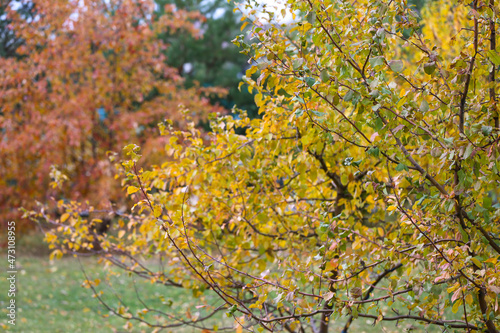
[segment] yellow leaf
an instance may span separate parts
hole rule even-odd
[[[263,105],[265,101],[263,98],[263,95],[261,93],[257,93],[259,94],[256,94],[254,98],[255,102],[255,104],[259,107]]]
[[[496,264],[497,262],[497,258],[490,258],[484,261],[485,263],[489,263]]]
[[[482,267],[482,263],[477,259],[476,258],[472,258],[473,263],[479,268],[480,268]]]
[[[154,208],[153,213],[156,218],[160,217],[162,213],[162,209],[161,206],[155,205],[152,207]]]
[[[460,285],[459,283],[455,283],[454,285],[447,288],[447,292],[450,293],[455,291]]]
[[[63,221],[63,223],[71,216],[67,213],[64,213],[61,217],[60,219],[62,223]]]
[[[246,26],[248,23],[248,21],[247,21],[243,23],[240,29],[240,31],[243,31]]]
[[[455,313],[457,313],[460,306],[462,302],[461,298],[460,300],[459,298],[454,304],[452,308],[452,312]]]
[[[127,189],[127,194],[129,195],[134,193],[140,190],[138,189],[140,188],[138,188],[134,186],[129,186]]]
[[[393,205],[392,205],[388,207],[387,208],[388,213],[389,212],[393,211],[397,209],[397,207]]]
[[[352,245],[352,249],[355,250],[356,250],[361,247],[362,243],[361,245],[362,242],[360,238],[359,238],[355,240]]]
[[[125,232],[125,230],[120,230],[118,233],[118,238],[122,238],[124,236]]]
[[[55,256],[56,259],[61,259],[63,254],[61,250],[57,249],[55,250],[50,254],[49,259],[52,260],[53,260]]]

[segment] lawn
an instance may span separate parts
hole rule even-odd
[[[126,328],[126,321],[109,313],[92,294],[91,290],[83,287],[82,284],[85,279],[82,267],[87,275],[93,280],[98,278],[105,282],[102,265],[98,263],[97,258],[75,258],[70,256],[51,261],[42,241],[38,236],[28,236],[19,241],[17,252],[17,292],[16,297],[17,311],[16,326],[6,325],[5,319],[0,322],[1,327],[9,332],[86,332],[152,332],[151,328],[135,323],[131,329]],[[176,288],[167,287],[131,278],[126,273],[110,280],[110,284],[102,282],[99,287],[104,293],[104,299],[112,305],[117,305],[120,301],[113,295],[118,295],[129,309],[144,309],[136,294],[136,287],[142,299],[147,304],[170,313],[184,312],[195,301],[189,292]],[[1,316],[5,318],[7,302],[5,292],[0,297]],[[0,282],[0,290],[8,290],[8,282],[4,277]],[[172,332],[198,332],[191,328],[171,329]],[[223,312],[208,325],[212,326],[222,320]],[[167,306],[159,300],[162,295]]]
[[[102,267],[95,258],[83,258],[79,260],[72,257],[64,257],[59,260],[49,260],[48,251],[37,236],[25,238],[19,242],[17,264],[18,264],[16,301],[17,307],[17,321],[14,329],[3,320],[0,324],[8,332],[69,332],[73,333],[84,332],[152,332],[152,329],[134,322],[132,328],[126,328],[126,321],[109,313],[92,294],[91,290],[83,287],[84,275],[82,265],[91,279],[103,278]],[[105,292],[106,300],[115,306],[119,301],[114,295],[118,295],[130,309],[145,308],[137,298],[135,286],[139,290],[143,301],[169,313],[184,313],[195,301],[190,293],[176,288],[168,288],[139,281],[134,285],[133,279],[124,274],[111,281],[111,286],[102,282],[100,286]],[[361,318],[353,322],[349,331],[354,333],[371,332],[426,332],[425,326],[415,323],[400,323],[398,327],[394,322],[380,324],[374,327],[370,324],[374,321]],[[215,325],[231,325],[232,321],[220,312],[207,326],[211,328]],[[340,332],[346,319],[331,323],[330,332]],[[4,318],[7,311],[6,294],[3,292],[0,298],[0,304]],[[191,328],[173,329],[161,332],[201,332]],[[0,290],[8,290],[6,278],[0,280]],[[159,301],[160,295],[166,300],[165,304]],[[434,328],[430,332],[440,332],[441,330]]]
[[[107,318],[102,317],[109,312],[92,295],[92,291],[81,286],[84,276],[78,260],[70,257],[55,261],[49,261],[48,256],[36,257],[31,256],[18,258],[17,291],[16,299],[18,315],[15,330],[10,326],[3,326],[11,332],[110,332],[125,331],[126,322],[122,319],[112,315]],[[124,277],[115,281],[112,286],[114,292],[119,295],[130,308],[144,308],[136,296],[132,279]],[[178,300],[183,298],[192,301],[190,297],[177,290],[171,290],[147,283],[138,283],[138,287],[145,295],[158,296],[160,291],[169,291],[169,297]],[[87,274],[93,278],[101,277],[100,268],[95,258],[85,258],[80,260],[85,269]],[[137,325],[131,331],[136,332],[150,332],[151,329]],[[0,290],[7,290],[7,281],[3,278],[0,282]],[[106,298],[111,303],[117,304],[118,300],[113,296]],[[0,302],[4,314],[6,305],[4,298]],[[106,285],[103,290],[111,291],[110,287]],[[190,332],[194,330],[183,329],[182,332]],[[145,300],[153,298],[145,296]]]

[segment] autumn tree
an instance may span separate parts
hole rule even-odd
[[[104,260],[161,285],[192,290],[198,300],[190,310],[203,309],[207,316],[171,317],[165,307],[137,310],[107,307],[117,315],[161,328],[187,324],[207,329],[202,320],[222,310],[235,319],[235,326],[257,331],[326,332],[335,324],[346,333],[354,320],[361,318],[382,326],[387,321],[437,327],[444,331],[498,332],[500,280],[500,206],[498,200],[500,157],[497,68],[500,64],[500,54],[496,51],[499,5],[493,1],[436,1],[419,17],[405,1],[339,0],[288,1],[284,10],[265,9],[262,13],[245,10],[253,25],[251,45],[241,36],[234,40],[253,61],[242,86],[258,92],[254,99],[263,113],[263,119],[251,119],[242,113],[239,119],[212,116],[210,141],[192,125],[182,132],[165,123],[159,124],[163,134],[169,137],[164,164],[141,169],[139,147],[131,144],[124,149],[128,159],[122,162],[124,186],[137,204],[130,213],[122,215],[118,234],[101,237],[83,228],[80,203],[59,203],[67,212],[60,221],[43,214],[32,214],[34,219],[46,218],[57,227],[46,234],[54,253],[87,251],[99,253]],[[291,24],[265,24],[265,20],[300,13]],[[163,264],[160,269],[146,265],[159,256]],[[89,278],[87,282],[100,298],[99,286]],[[234,128],[246,128],[246,135],[237,135]],[[249,79],[259,68],[261,73],[257,80]],[[93,248],[96,238],[101,246],[98,252]],[[219,301],[212,303],[209,294]]]
[[[183,121],[180,109],[187,107],[197,120],[209,111],[218,111],[217,107],[208,104],[209,94],[223,92],[214,88],[183,88],[183,80],[176,68],[166,65],[165,51],[170,46],[157,38],[160,33],[183,33],[197,36],[201,33],[195,24],[204,19],[199,13],[180,10],[172,6],[165,6],[163,15],[157,19],[154,13],[154,2],[145,0],[105,1],[38,1],[29,2],[36,12],[34,18],[27,20],[20,9],[13,4],[2,6],[2,25],[5,36],[15,35],[15,40],[3,46],[3,53],[12,53],[15,45],[17,56],[0,58],[0,127],[2,131],[0,171],[0,204],[3,220],[20,217],[17,210],[21,206],[32,207],[35,200],[47,202],[51,196],[66,199],[88,200],[94,205],[108,206],[110,201],[120,202],[120,186],[113,181],[114,165],[108,160],[128,142],[134,142],[145,147],[148,156],[164,147],[165,139],[158,139],[156,124],[167,117],[179,125]],[[71,179],[71,185],[64,192],[51,190],[49,173],[53,179],[64,177]]]

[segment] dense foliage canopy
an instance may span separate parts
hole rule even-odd
[[[260,331],[327,332],[331,321],[344,321],[344,333],[355,318],[367,318],[379,325],[386,320],[438,326],[445,330],[497,332],[500,324],[498,302],[500,290],[500,206],[498,200],[500,160],[497,69],[500,58],[496,48],[499,6],[493,1],[434,1],[419,15],[402,0],[289,0],[285,10],[266,9],[257,14],[250,3],[244,11],[253,22],[252,45],[242,36],[234,40],[254,62],[244,80],[249,90],[257,91],[255,98],[263,119],[250,119],[243,113],[238,117],[212,117],[209,143],[188,118],[188,129],[179,131],[166,122],[159,125],[168,142],[164,163],[143,169],[138,166],[140,147],[132,144],[124,149],[129,158],[122,163],[125,189],[137,203],[130,214],[121,214],[116,233],[98,237],[88,225],[99,222],[83,216],[81,204],[59,202],[66,212],[59,221],[39,213],[58,227],[47,232],[47,239],[58,256],[64,252],[95,251],[105,260],[159,284],[192,290],[198,301],[195,307],[209,313],[224,310],[237,321],[237,326]],[[115,314],[159,327],[187,324],[202,328],[205,317],[186,314],[186,319],[171,318],[163,307],[135,312],[128,308],[110,308]],[[286,15],[297,15],[289,25],[265,23]],[[147,265],[159,255],[164,264],[160,267]],[[98,283],[89,280],[89,285],[99,296]],[[211,303],[208,294],[215,293],[220,303]],[[235,134],[237,128],[246,128],[246,135]],[[260,69],[260,76],[254,81],[249,77]]]
[[[34,200],[47,201],[52,197],[85,200],[108,208],[110,201],[119,202],[121,196],[119,186],[114,180],[114,166],[109,161],[110,151],[119,151],[128,142],[133,141],[141,144],[149,157],[163,148],[165,140],[158,138],[157,123],[167,117],[178,123],[183,122],[179,106],[188,108],[199,120],[209,111],[222,110],[209,104],[208,93],[223,93],[221,89],[193,87],[188,89],[183,87],[183,80],[176,69],[166,64],[165,52],[169,46],[156,37],[163,32],[173,34],[181,32],[195,36],[201,35],[196,23],[204,19],[199,13],[180,10],[171,5],[165,7],[161,17],[154,16],[154,1],[90,1],[83,3],[79,1],[52,1],[38,0],[30,2],[35,14],[28,18],[23,9],[12,4],[3,8],[8,16],[2,18],[6,35],[11,37],[3,52],[14,52],[11,47],[14,42],[16,56],[0,58],[0,127],[2,131],[0,170],[0,203],[3,223],[19,215],[17,209],[22,206],[33,207]],[[49,171],[54,179],[61,174],[70,177],[72,186],[64,192],[49,190]]]

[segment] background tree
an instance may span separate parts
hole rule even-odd
[[[36,19],[27,22],[22,11],[10,9],[2,20],[4,35],[14,31],[17,39],[4,45],[5,52],[14,53],[13,46],[21,44],[15,51],[18,57],[0,58],[0,102],[2,114],[0,125],[2,130],[0,172],[0,201],[3,222],[19,216],[18,207],[30,207],[35,200],[46,201],[57,192],[49,189],[51,166],[58,166],[59,170],[53,169],[52,176],[65,175],[72,179],[71,186],[63,193],[58,192],[58,198],[88,200],[93,204],[107,205],[121,197],[119,186],[113,181],[114,169],[108,158],[112,151],[118,151],[128,142],[133,141],[144,146],[150,156],[164,145],[164,139],[158,139],[156,124],[167,117],[177,123],[182,122],[180,108],[186,107],[194,114],[193,118],[199,120],[208,111],[223,110],[208,103],[208,97],[213,93],[219,94],[224,91],[216,88],[183,87],[183,80],[176,68],[166,65],[165,51],[169,46],[156,37],[163,33],[180,33],[199,36],[200,32],[195,24],[204,18],[198,13],[185,11],[167,5],[162,16],[155,19],[153,1],[89,1],[84,4],[77,1],[40,1],[30,2],[36,9]]]
[[[241,33],[242,23],[241,16],[238,11],[234,11],[234,4],[225,0],[213,0],[209,1],[195,0],[186,1],[182,0],[156,0],[159,10],[157,14],[161,15],[165,4],[173,4],[177,7],[189,11],[199,11],[206,19],[200,22],[200,29],[204,33],[199,39],[187,33],[173,34],[164,34],[160,37],[171,46],[166,50],[167,62],[170,66],[176,67],[185,79],[185,86],[191,87],[197,84],[207,87],[223,87],[228,89],[228,94],[220,98],[213,98],[211,103],[218,103],[230,111],[236,105],[241,109],[246,110],[251,117],[258,117],[257,109],[255,105],[253,95],[245,91],[239,91],[238,85],[246,69],[250,67],[247,56],[241,53],[239,49],[230,42],[236,35]]]
[[[16,51],[19,46],[23,44],[23,39],[18,36],[11,25],[12,21],[8,17],[8,12],[11,10],[15,10],[19,16],[21,16],[24,20],[29,21],[33,19],[35,13],[34,8],[34,3],[30,1],[5,0],[0,3],[0,57],[4,58],[17,56]]]
[[[212,314],[225,309],[237,322],[237,326],[259,331],[327,332],[332,321],[343,321],[345,333],[354,319],[367,318],[379,325],[386,321],[406,322],[456,331],[498,332],[499,310],[500,207],[498,201],[500,145],[496,71],[500,61],[496,46],[498,5],[492,1],[457,2],[452,5],[439,0],[432,11],[423,11],[423,22],[404,1],[335,1],[306,0],[288,2],[289,8],[281,11],[266,8],[262,14],[253,16],[252,46],[242,36],[235,41],[257,63],[244,78],[263,113],[263,119],[212,117],[210,141],[191,124],[187,131],[177,131],[167,124],[159,126],[170,139],[166,153],[174,158],[159,166],[143,170],[137,164],[140,158],[138,146],[128,145],[124,151],[130,158],[122,163],[127,193],[137,201],[132,213],[123,215],[116,235],[98,236],[84,228],[79,203],[59,203],[67,212],[58,222],[41,213],[31,216],[48,220],[58,228],[47,232],[47,239],[58,256],[67,251],[94,251],[92,244],[98,239],[103,259],[159,284],[190,289],[199,299],[194,305]],[[183,321],[164,313],[160,323],[154,315],[165,308],[147,308],[142,316],[130,309],[110,308],[115,314],[161,327],[202,322],[196,318]],[[288,12],[305,14],[288,27],[260,23]],[[162,269],[146,266],[141,258],[154,258],[161,253]],[[444,5],[450,18],[445,19],[435,15]],[[458,46],[448,45],[440,36],[450,36]],[[88,285],[100,296],[97,284],[88,278]],[[247,128],[246,136],[235,134],[235,128]],[[259,68],[262,72],[256,81],[249,78]],[[220,303],[211,302],[208,295],[215,294]]]

